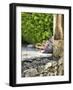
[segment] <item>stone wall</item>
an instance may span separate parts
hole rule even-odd
[[[48,59],[49,58],[40,58],[42,59],[37,58],[36,60],[25,61],[27,60],[23,61],[22,62],[22,77],[30,77],[43,76],[53,76],[64,75],[64,59],[62,56],[60,59],[56,60],[52,60],[52,58]]]

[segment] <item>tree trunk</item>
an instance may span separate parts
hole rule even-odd
[[[61,14],[56,14],[58,15],[54,15],[54,21],[55,19],[54,24],[55,24],[54,27],[54,38],[55,40],[59,40],[63,39],[63,28],[64,24],[63,26],[64,22],[63,15]]]

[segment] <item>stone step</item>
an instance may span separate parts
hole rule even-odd
[[[23,51],[22,54],[22,61],[30,59],[30,60],[40,58],[47,58],[52,57],[52,56],[51,52],[50,54],[44,53],[42,53],[38,51]]]

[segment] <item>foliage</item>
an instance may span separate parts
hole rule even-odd
[[[52,36],[53,34],[53,15],[52,14],[38,13],[28,13],[22,12],[21,15],[21,28],[22,32],[21,30],[22,34],[22,42],[26,42],[25,41],[29,43],[34,43],[32,44],[36,43],[40,43],[44,40],[46,40]]]

